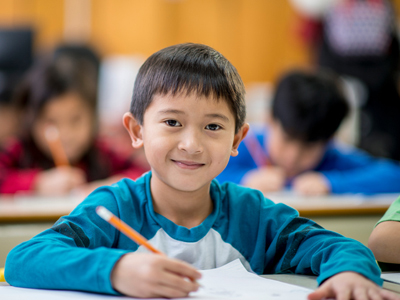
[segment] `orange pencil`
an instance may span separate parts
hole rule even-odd
[[[124,222],[114,215],[108,210],[104,207],[99,205],[96,209],[96,213],[102,218],[109,223],[122,232],[127,236],[133,240],[135,242],[140,245],[142,245],[154,253],[164,255],[162,252],[155,248],[141,235]]]
[[[54,126],[48,126],[45,130],[45,138],[47,142],[54,161],[56,167],[64,166],[68,166],[70,165],[68,159],[61,142],[58,129]]]

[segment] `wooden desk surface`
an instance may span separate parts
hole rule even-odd
[[[398,198],[400,194],[386,194],[369,196],[357,195],[335,195],[323,196],[307,197],[291,194],[293,193],[272,193],[265,196],[276,203],[284,203],[298,210],[301,216],[306,217],[324,216],[375,215],[383,215],[386,211],[392,202]]]
[[[36,222],[51,222],[55,221],[60,217],[68,214],[84,199],[75,197],[46,197],[18,196],[14,197],[8,196],[9,197],[0,196],[0,223],[13,223]]]
[[[300,215],[305,217],[326,216],[366,215],[377,214],[382,215],[390,205],[398,196],[397,194],[389,194],[366,197],[357,195],[314,197],[301,197],[288,193],[278,193],[265,195],[276,203],[281,202],[290,205],[299,211]],[[10,197],[0,196],[0,223],[42,222],[51,222],[55,221],[61,216],[69,214],[83,199],[83,197],[42,197],[22,196]]]

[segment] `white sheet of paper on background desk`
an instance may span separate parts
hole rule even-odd
[[[196,292],[191,294],[189,299],[194,299],[198,300],[207,299],[247,299],[256,300],[261,299],[288,300],[298,299],[299,300],[306,299],[311,290],[293,285],[260,277],[260,276],[247,272],[238,259],[220,268],[202,271],[203,277],[199,282],[203,287]],[[69,299],[80,300],[89,300],[102,299],[106,300],[117,299],[131,299],[133,298],[111,296],[79,292],[30,289],[17,288],[8,286],[0,286],[0,298],[10,300],[25,299],[36,300],[65,300]]]
[[[400,284],[400,273],[383,273],[382,275],[381,273],[381,278],[387,281],[393,282],[399,284]]]

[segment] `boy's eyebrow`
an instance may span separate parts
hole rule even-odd
[[[230,119],[224,115],[216,113],[212,113],[210,114],[206,114],[206,117],[213,118],[217,118],[222,120],[226,122],[230,122]],[[186,113],[184,112],[179,110],[173,109],[164,109],[166,110],[161,110],[157,113],[160,114],[166,114],[170,113],[174,114],[178,114],[182,115]]]
[[[162,110],[158,111],[158,114],[166,114],[170,113],[175,114],[184,114],[184,112],[179,110],[171,109],[164,109],[166,110]]]
[[[216,118],[221,119],[226,122],[230,122],[230,119],[224,115],[215,113],[211,114],[207,114],[206,116],[212,118]]]

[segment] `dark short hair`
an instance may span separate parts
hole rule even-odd
[[[349,111],[349,106],[347,100],[344,95],[339,80],[334,74],[323,71],[313,72],[296,70],[286,73],[278,82],[277,87],[272,100],[272,115],[275,120],[279,122],[285,132],[290,138],[304,142],[328,141],[334,134]]]
[[[155,95],[166,95],[170,93],[173,95],[183,92],[188,94],[195,93],[202,96],[213,96],[218,100],[223,99],[227,101],[235,117],[235,133],[243,126],[246,115],[245,104],[245,92],[244,85],[235,67],[221,54],[209,46],[198,44],[187,43],[171,46],[163,49],[155,53],[148,58],[141,67],[136,78],[133,93],[130,111],[140,124],[143,124],[143,119],[144,113]]]

